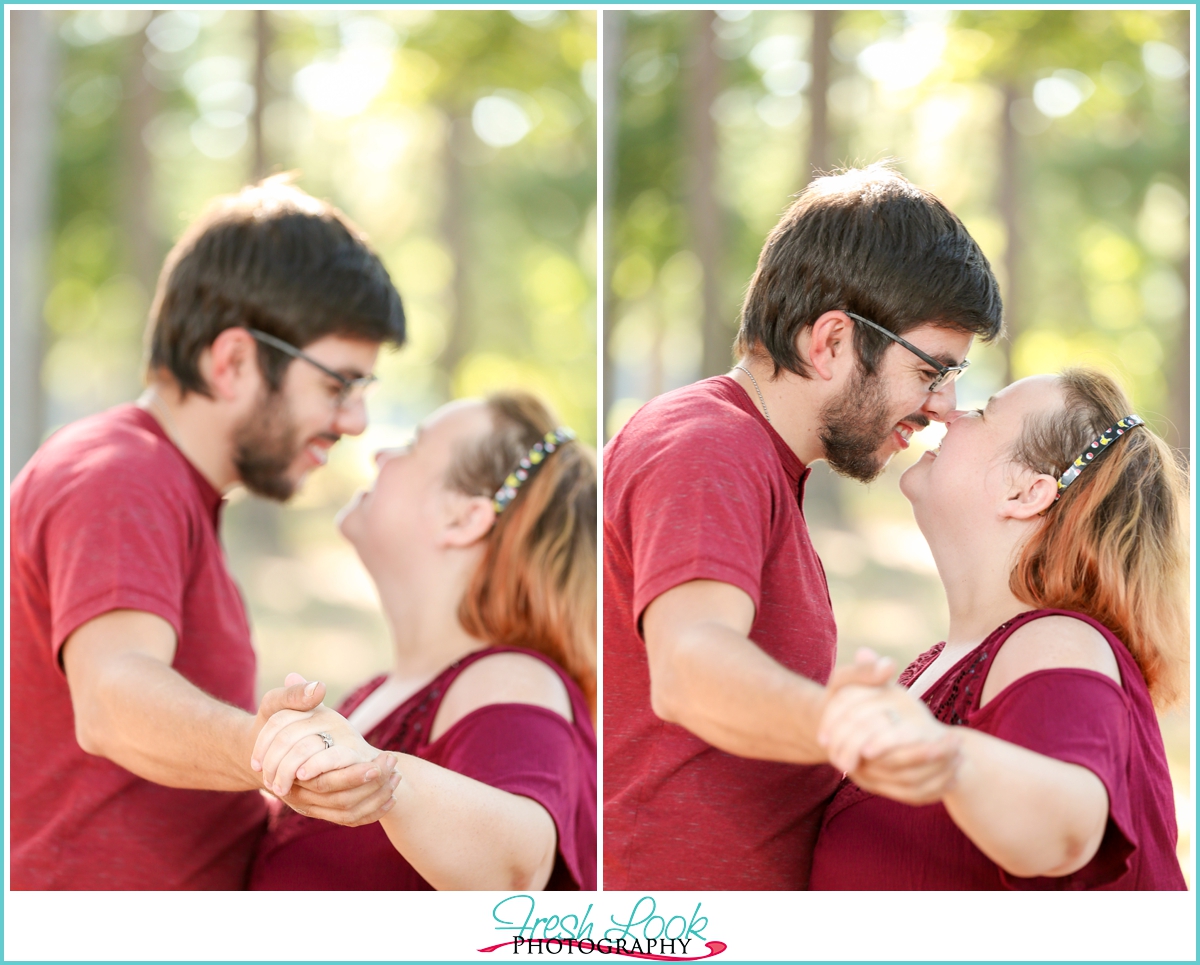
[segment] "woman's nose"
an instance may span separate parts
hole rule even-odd
[[[952,423],[965,414],[963,410],[952,409],[945,414],[943,421],[948,425]]]
[[[396,455],[400,450],[396,448],[386,448],[378,450],[375,454],[374,459],[377,466],[381,468],[385,463]]]

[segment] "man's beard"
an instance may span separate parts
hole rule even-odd
[[[297,483],[286,473],[301,451],[297,430],[281,391],[266,391],[261,407],[234,431],[234,463],[241,481],[251,492],[278,501],[285,501],[293,495]]]
[[[881,378],[876,375],[868,375],[859,363],[855,379],[842,395],[826,404],[822,409],[820,438],[828,464],[837,473],[864,482],[869,482],[876,478],[886,466],[888,458],[878,453],[897,423],[889,414],[889,399]],[[929,418],[914,412],[902,420],[924,428]]]

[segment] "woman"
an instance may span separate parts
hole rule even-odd
[[[353,544],[377,587],[396,644],[393,669],[359,688],[334,712],[322,706],[310,714],[288,711],[275,715],[260,734],[251,766],[262,769],[266,788],[285,794],[294,779],[310,780],[329,770],[374,759],[383,751],[397,752],[395,790],[379,822],[349,829],[282,809],[274,817],[251,874],[252,889],[595,889],[596,755],[594,728],[596,481],[593,457],[530,396],[515,393],[446,405],[420,427],[411,446],[378,454],[379,473],[373,489],[356,497],[339,518],[341,531]]]
[[[952,414],[940,449],[925,454],[901,479],[946,587],[951,617],[947,640],[923,654],[888,689],[847,687],[830,698],[820,732],[833,764],[851,772],[827,809],[812,868],[811,887],[831,889],[1184,889],[1175,849],[1177,835],[1171,784],[1155,713],[1187,693],[1188,630],[1182,479],[1169,449],[1141,423],[1116,385],[1099,373],[1079,370],[1021,380],[992,397],[985,409]],[[950,782],[935,774],[908,781],[922,766],[902,745],[947,736],[959,740],[958,766]]]

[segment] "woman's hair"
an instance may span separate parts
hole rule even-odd
[[[1155,704],[1164,709],[1186,694],[1189,656],[1186,535],[1183,526],[1186,481],[1170,448],[1146,426],[1127,430],[1066,488],[1045,515],[1045,525],[1026,542],[1010,577],[1010,588],[1019,599],[1039,608],[1060,608],[1084,612],[1104,624],[1126,644],[1141,670]],[[1128,399],[1112,379],[1095,371],[1072,368],[1058,378],[1066,400],[1062,410],[1028,419],[1012,455],[1016,461],[1038,472],[1059,477],[1098,435],[1132,412]]]
[[[595,463],[591,450],[575,441],[561,444],[519,490],[514,500],[500,513],[486,539],[485,553],[460,605],[459,618],[467,632],[496,644],[533,649],[553,659],[579,684],[594,714],[596,689],[596,568],[597,484]],[[448,472],[448,486],[466,494],[492,497],[534,445],[560,424],[535,397],[519,391],[494,394],[485,400],[493,422],[493,432],[462,447]]]

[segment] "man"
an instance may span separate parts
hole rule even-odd
[[[745,300],[731,374],[666,393],[642,407],[607,446],[604,457],[605,887],[619,889],[779,889],[804,887],[824,806],[839,780],[817,739],[817,728],[836,653],[836,631],[822,567],[808,537],[801,502],[809,465],[822,458],[839,472],[864,481],[873,479],[915,431],[955,409],[954,377],[963,370],[974,335],[991,340],[1001,329],[1001,302],[988,262],[961,224],[939,201],[883,166],[814,180],[769,235]],[[948,780],[950,748],[918,748],[919,754],[892,763],[928,778],[935,771]],[[844,682],[882,683],[881,667],[862,663],[842,673]]]
[[[266,816],[261,777],[250,768],[252,747],[266,719],[279,709],[312,710],[325,689],[297,678],[267,695],[254,713],[255,659],[244,605],[226,567],[217,529],[223,493],[239,482],[263,496],[285,501],[342,434],[360,434],[367,424],[363,396],[382,342],[403,343],[405,324],[399,295],[363,236],[337,211],[276,178],[213,203],[167,256],[148,323],[149,387],[142,399],[66,426],[44,444],[14,482],[11,499],[11,735],[12,758],[11,879],[13,889],[240,889]],[[375,820],[391,801],[395,761],[383,754],[377,761],[345,769],[288,794],[288,805],[346,825]]]

